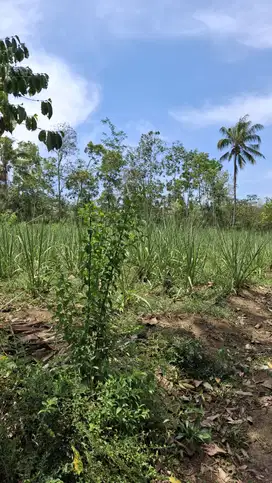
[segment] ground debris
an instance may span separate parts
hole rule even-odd
[[[4,331],[7,335],[7,343],[3,348],[8,354],[12,349],[14,343],[19,350],[21,348],[24,354],[42,362],[46,362],[57,353],[60,347],[60,341],[55,332],[50,312],[43,309],[28,308],[15,312],[10,312],[2,321],[0,325],[0,330]]]

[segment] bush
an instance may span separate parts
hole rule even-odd
[[[190,376],[198,379],[201,378],[217,377],[222,378],[226,377],[232,374],[233,370],[233,363],[228,352],[222,349],[212,354],[208,350],[202,343],[201,340],[189,338],[181,339],[177,338],[170,343],[167,352],[167,357],[169,361],[183,371],[184,371]]]
[[[0,361],[0,382],[1,398],[0,421],[0,481],[11,483],[21,481],[25,483],[74,482],[98,483],[117,482],[147,482],[156,475],[152,463],[152,453],[150,449],[150,431],[156,418],[157,399],[155,382],[146,374],[137,370],[132,373],[109,377],[104,384],[99,385],[94,393],[91,389],[82,383],[71,367],[60,367],[44,368],[39,365],[29,365],[15,364],[10,358],[2,357]]]

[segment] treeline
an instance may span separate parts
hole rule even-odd
[[[222,163],[197,150],[186,150],[182,143],[178,141],[168,145],[161,137],[159,132],[151,132],[141,135],[138,145],[133,147],[128,144],[126,132],[118,131],[108,118],[102,121],[106,131],[102,136],[100,144],[94,144],[91,140],[86,147],[84,160],[79,155],[77,134],[73,128],[66,124],[57,126],[64,134],[62,146],[49,157],[42,157],[37,145],[30,142],[16,142],[9,137],[0,137],[0,206],[2,219],[25,221],[41,217],[48,221],[57,221],[75,219],[81,207],[90,200],[94,200],[105,209],[122,203],[125,193],[129,195],[140,215],[146,219],[172,215],[180,219],[194,216],[208,225],[231,226],[233,199],[233,190],[231,186],[228,172],[223,169]],[[255,194],[237,201],[236,225],[243,227],[270,227],[272,223],[272,200],[268,199],[263,205]]]

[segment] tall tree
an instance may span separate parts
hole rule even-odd
[[[35,73],[27,66],[22,67],[17,65],[29,57],[29,52],[25,44],[21,42],[18,35],[10,38],[0,39],[0,137],[6,132],[12,133],[17,124],[24,124],[27,130],[34,131],[38,128],[37,119],[38,121],[38,115],[29,116],[24,108],[23,104],[12,104],[10,101],[10,95],[23,100],[26,97],[32,97],[48,87],[49,78],[47,74],[39,74]],[[39,135],[39,140],[45,144],[49,151],[53,149],[60,149],[62,142],[62,136],[59,132],[40,130]],[[51,98],[45,101],[41,101],[41,114],[51,119],[53,112]]]
[[[225,127],[221,127],[220,132],[223,136],[223,138],[219,140],[217,146],[220,151],[227,149],[227,150],[220,159],[221,161],[228,160],[228,161],[233,160],[234,167],[233,186],[233,213],[232,224],[235,225],[236,221],[237,189],[237,183],[238,169],[243,169],[248,161],[252,165],[256,164],[256,158],[264,158],[264,155],[260,152],[261,138],[257,133],[264,128],[262,124],[252,124],[248,115],[247,115],[239,119],[235,126],[227,128]]]
[[[148,219],[155,205],[159,205],[162,197],[163,187],[163,183],[162,179],[165,169],[164,161],[166,148],[159,131],[155,132],[151,131],[141,135],[139,142],[136,148],[130,149],[127,154],[127,169],[125,175],[125,185],[128,189],[131,195],[137,202],[138,208],[141,213],[144,213]]]
[[[50,159],[52,167],[52,174],[55,180],[55,193],[57,200],[58,220],[60,220],[63,214],[63,193],[65,188],[66,180],[70,173],[72,169],[72,158],[76,155],[78,151],[77,144],[77,135],[75,130],[71,126],[66,123],[57,126],[57,129],[61,131],[63,134],[62,146],[60,148],[56,153],[56,157],[51,157]]]
[[[66,187],[68,191],[68,196],[74,201],[75,205],[76,213],[78,210],[78,208],[96,197],[98,194],[98,179],[92,172],[83,160],[79,159],[73,167],[71,171],[66,179]]]
[[[11,209],[17,213],[21,219],[32,219],[36,217],[47,213],[51,215],[52,209],[52,187],[51,180],[50,159],[40,157],[39,149],[36,144],[29,142],[19,142],[16,151],[16,156],[13,165],[13,175],[12,184],[10,190],[10,199]]]
[[[120,200],[122,192],[123,170],[126,161],[125,156],[126,145],[124,143],[127,136],[123,131],[118,131],[111,121],[107,118],[102,120],[102,124],[107,128],[109,132],[103,132],[101,140],[101,144],[94,144],[91,140],[88,144],[85,150],[89,157],[90,161],[88,165],[99,181],[99,185],[101,189],[100,203],[109,209],[110,209],[116,206]]]

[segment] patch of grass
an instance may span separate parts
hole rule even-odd
[[[175,338],[169,345],[167,352],[167,358],[171,364],[175,365],[183,372],[194,378],[207,379],[211,377],[226,378],[233,374],[233,361],[228,351],[224,349],[220,349],[213,354],[204,346],[200,340],[189,338]]]

